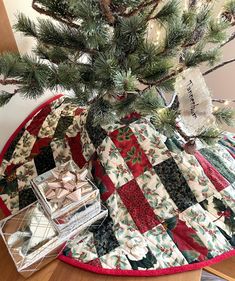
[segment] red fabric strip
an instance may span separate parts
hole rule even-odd
[[[194,229],[188,227],[184,221],[178,220],[176,226],[171,230],[169,231],[171,232],[173,237],[173,241],[177,244],[177,246],[181,252],[194,251],[198,253],[198,257],[197,260],[202,261],[207,260],[208,250],[206,247],[198,243],[196,239],[193,238],[198,236],[197,235]]]
[[[227,150],[231,155],[235,160],[235,155],[231,150],[227,149]]]
[[[51,108],[49,103],[48,105],[41,110],[32,120],[28,127],[26,127],[26,130],[32,135],[37,136],[40,130],[43,123],[51,111]]]
[[[200,152],[196,151],[195,156],[202,167],[206,175],[210,180],[218,191],[220,191],[229,186],[229,182],[210,164],[203,156]]]
[[[87,162],[82,153],[82,149],[80,133],[79,133],[74,137],[67,137],[67,141],[71,151],[72,157],[75,163],[81,168],[87,163]]]
[[[131,171],[135,178],[136,177],[137,177],[143,173],[146,169],[151,168],[151,165],[144,151],[139,144],[137,139],[132,131],[129,127],[123,127],[117,130],[116,130],[110,134],[110,136],[112,140],[115,145],[119,150],[127,165]]]
[[[143,276],[145,277],[150,276],[154,276],[167,275],[179,273],[187,271],[196,270],[200,269],[207,266],[210,266],[221,261],[225,259],[227,259],[235,255],[235,251],[234,249],[232,250],[227,252],[214,258],[202,262],[185,265],[181,266],[177,266],[169,268],[153,270],[126,270],[110,269],[102,268],[90,265],[91,264],[85,264],[69,257],[67,257],[63,255],[59,256],[60,260],[69,264],[76,267],[90,271],[100,274],[112,275],[117,276]]]
[[[6,217],[10,215],[11,215],[11,213],[9,209],[7,207],[3,201],[1,197],[0,198],[0,207],[3,213]]]
[[[106,201],[114,192],[115,191],[115,187],[113,183],[107,174],[106,175],[102,165],[98,159],[92,161],[92,166],[94,171],[93,174],[94,177],[98,183],[99,186],[100,184],[102,189],[103,187],[103,190],[100,190],[101,193],[101,197],[102,201]]]
[[[41,138],[36,140],[33,147],[31,151],[31,155],[35,155],[33,156],[40,154],[40,150],[44,147],[45,147],[49,146],[52,140],[52,138],[47,137],[45,138]]]
[[[77,108],[75,111],[75,116],[79,115],[86,109],[81,108]]]
[[[141,233],[143,233],[153,228],[159,224],[160,223],[155,214],[153,210],[149,204],[135,180],[132,180],[117,190],[117,191],[131,216],[135,223]]]

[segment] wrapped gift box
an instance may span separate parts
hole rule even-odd
[[[59,233],[50,219],[38,203],[34,203],[23,209],[15,215],[13,215],[1,221],[1,234],[11,256],[19,273],[25,277],[28,277],[36,271],[40,269],[53,260],[60,254],[64,247],[66,242],[76,236],[92,224],[108,215],[107,214],[107,210],[103,207],[100,213],[88,220],[79,227],[72,226],[64,231]]]
[[[77,165],[71,160],[64,164],[36,177],[36,178],[32,180],[32,185],[38,199],[54,222],[58,230],[68,227],[71,223],[75,223],[78,227],[88,219],[100,212],[100,198],[99,191],[89,178],[87,169],[79,169]]]
[[[88,202],[82,202],[81,207],[77,206],[76,205],[76,209],[69,212],[57,218],[53,219],[52,220],[55,226],[58,231],[64,231],[64,229],[69,228],[74,228],[79,226],[83,224],[91,219],[95,216],[100,213],[101,209],[101,205],[100,200],[99,193],[95,193],[96,197],[94,201],[90,203]]]

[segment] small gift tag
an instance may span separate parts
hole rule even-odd
[[[175,87],[179,100],[179,105],[181,120],[184,130],[190,135],[194,135],[199,133],[204,130],[206,122],[212,118],[213,118],[212,111],[212,101],[211,96],[201,72],[198,68],[191,68],[186,70],[179,75],[176,80]]]

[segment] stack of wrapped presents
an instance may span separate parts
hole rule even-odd
[[[28,277],[54,259],[59,255],[65,246],[66,242],[78,236],[95,223],[101,224],[107,215],[107,211],[101,203],[99,191],[92,181],[87,168],[79,169],[73,161],[68,162],[45,173],[32,180],[32,186],[38,201],[23,209],[17,213],[1,221],[0,226],[1,234],[11,256],[18,270],[24,277]]]

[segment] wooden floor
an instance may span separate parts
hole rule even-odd
[[[235,257],[231,257],[231,258],[225,260],[221,262],[205,268],[207,271],[223,278],[228,281],[235,281]]]

